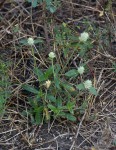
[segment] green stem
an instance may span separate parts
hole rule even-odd
[[[45,99],[43,103],[44,103],[44,107],[45,105],[46,107],[45,102],[48,103],[46,96],[47,98],[47,91],[46,89],[45,98]]]
[[[31,51],[32,49],[32,53],[34,61],[34,69],[37,65],[36,64],[36,61],[34,53],[34,48],[32,47]]]
[[[55,72],[54,68],[53,59],[52,60],[52,66],[54,78],[55,78]]]

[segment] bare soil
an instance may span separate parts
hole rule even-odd
[[[0,150],[73,150],[116,150],[116,74],[112,68],[112,63],[116,61],[116,52],[115,27],[116,23],[115,18],[116,14],[116,2],[112,1],[111,7],[101,17],[100,14],[106,7],[109,1],[101,0],[72,0],[62,1],[61,5],[53,15],[47,10],[44,15],[42,7],[44,6],[40,5],[32,9],[29,3],[16,0],[18,1],[6,1],[3,3],[0,2],[0,58],[4,61],[11,62],[9,69],[9,75],[12,82],[13,83],[11,88],[12,92],[12,98],[8,102],[5,115],[0,122]],[[54,26],[66,22],[71,28],[76,29],[77,24],[79,26],[78,33],[79,34],[86,29],[88,25],[83,23],[86,19],[91,24],[95,26],[96,30],[99,29],[99,39],[96,38],[94,42],[94,46],[89,54],[89,59],[87,63],[91,71],[91,77],[93,72],[96,80],[96,86],[99,92],[98,97],[90,97],[88,109],[83,116],[78,119],[78,122],[74,123],[64,120],[52,120],[49,122],[39,126],[31,124],[28,117],[25,117],[21,114],[22,110],[26,110],[28,106],[25,95],[23,95],[20,84],[27,81],[31,81],[33,77],[31,72],[33,61],[27,48],[24,49],[19,46],[19,40],[31,36],[35,37],[41,35],[45,42],[43,47],[37,47],[41,49],[41,53],[44,59],[46,58],[52,47],[50,43],[52,41],[50,34],[52,27],[48,25],[46,27],[46,21],[49,21],[49,18],[52,18],[53,22],[52,26]],[[17,26],[18,24],[21,32],[15,32]],[[90,34],[95,38],[94,31]],[[106,29],[105,33],[102,32]]]

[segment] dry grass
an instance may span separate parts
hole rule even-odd
[[[116,62],[116,54],[115,27],[116,23],[115,18],[115,6],[116,4],[114,0],[112,3],[112,7],[107,11],[105,11],[104,15],[100,17],[99,15],[106,5],[102,4],[100,0],[95,2],[83,0],[82,1],[76,0],[72,0],[62,1],[61,7],[57,10],[55,14],[53,15],[48,12],[44,12],[42,5],[39,5],[37,8],[33,9],[22,0],[22,1],[5,2],[4,5],[0,6],[0,17],[2,18],[0,24],[0,43],[1,59],[12,62],[9,68],[9,74],[12,85],[11,89],[12,95],[7,104],[6,113],[1,121],[0,128],[0,149],[3,150],[41,150],[90,150],[116,150],[116,145],[113,145],[113,141],[116,144],[116,76],[113,68],[112,63]],[[89,20],[90,25],[94,24],[97,30],[98,28],[97,36],[94,30],[90,31],[93,38],[94,46],[89,53],[89,58],[86,63],[89,67],[91,71],[92,77],[94,77],[94,83],[100,95],[96,97],[89,95],[88,98],[89,103],[88,108],[78,124],[72,123],[65,120],[61,121],[59,120],[51,122],[45,125],[35,126],[37,125],[31,125],[29,119],[28,114],[25,118],[21,113],[24,109],[27,113],[28,106],[27,97],[23,93],[21,87],[23,83],[35,83],[36,79],[32,72],[33,64],[31,51],[26,46],[22,47],[19,42],[21,39],[30,37],[30,36],[35,38],[40,35],[44,41],[43,45],[38,46],[39,52],[39,56],[37,53],[36,59],[39,67],[46,68],[47,64],[46,58],[49,52],[55,47],[51,44],[54,36],[53,31],[54,26],[63,22],[66,22],[74,31],[77,24],[80,26],[80,32],[86,29],[87,24],[82,23],[85,19]],[[105,35],[107,40],[104,39],[102,31],[106,29]],[[48,23],[50,17],[52,24]],[[113,39],[109,39],[112,35]],[[14,31],[18,28],[18,31]]]

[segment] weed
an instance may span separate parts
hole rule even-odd
[[[32,98],[29,98],[29,102],[31,106],[31,110],[29,111],[30,117],[33,123],[39,124],[51,119],[49,118],[53,117],[55,119],[60,117],[61,118],[65,118],[72,121],[76,121],[76,117],[75,115],[78,110],[81,114],[83,109],[85,110],[87,106],[87,104],[86,100],[79,106],[77,106],[77,98],[80,94],[80,93],[88,91],[88,92],[92,94],[97,95],[96,89],[92,86],[92,81],[90,80],[83,81],[82,77],[85,70],[84,66],[80,65],[77,69],[71,69],[67,71],[66,72],[67,68],[64,62],[63,67],[57,62],[57,54],[53,52],[50,52],[49,55],[48,60],[51,64],[47,69],[43,71],[43,70],[37,67],[37,65],[34,65],[34,69],[33,71],[36,76],[39,83],[39,87],[35,87],[31,85],[27,84],[22,86],[22,88],[33,94]],[[84,33],[80,35],[80,37],[73,36],[71,30],[63,24],[63,25],[59,30],[63,28],[63,32],[57,32],[55,41],[54,41],[56,45],[61,47],[60,51],[61,50],[63,50],[64,55],[66,59],[70,52],[69,50],[74,42],[76,43],[76,46],[73,45],[74,51],[77,51],[80,47],[84,48],[80,50],[86,49],[86,43],[91,44],[90,40],[89,39],[89,34],[84,32]],[[79,84],[75,83],[71,83],[71,79],[77,80],[75,79],[80,76],[81,78],[81,83]],[[31,38],[31,41],[34,45],[34,42]],[[68,48],[67,52],[64,50]],[[77,46],[78,44],[78,48],[77,50]]]

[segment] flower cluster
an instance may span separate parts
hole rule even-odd
[[[50,79],[49,81],[48,79],[45,83],[45,87],[48,89],[50,87],[51,83]]]
[[[82,42],[86,42],[88,40],[89,36],[90,35],[86,32],[85,32],[81,33],[81,34],[79,38],[80,41]]]
[[[92,86],[92,81],[90,80],[86,80],[84,83],[85,89],[90,89]]]
[[[83,68],[85,67],[82,66],[78,67],[78,72],[81,76],[83,74],[85,69]]]
[[[30,37],[30,39],[29,37],[27,41],[29,45],[34,45],[34,39]]]
[[[49,58],[51,58],[52,59],[56,57],[56,56],[54,52],[50,52],[49,54]]]

